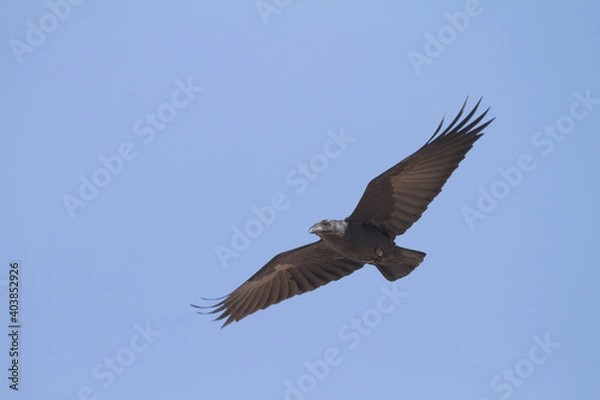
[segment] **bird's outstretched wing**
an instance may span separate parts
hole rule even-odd
[[[392,238],[403,233],[419,219],[430,203],[440,192],[445,183],[475,142],[482,134],[482,130],[488,126],[494,119],[481,123],[489,108],[471,122],[481,102],[481,98],[472,111],[461,120],[467,101],[450,125],[440,134],[444,119],[440,123],[436,131],[426,144],[417,151],[371,181],[368,185],[356,208],[347,220],[369,223],[379,228]]]
[[[234,321],[238,321],[255,312],[292,297],[312,290],[348,275],[362,267],[362,263],[346,258],[332,249],[321,240],[277,255],[248,280],[218,303],[208,307],[192,305],[194,307],[209,310],[208,313],[215,313],[222,312],[215,320],[220,320],[227,317],[223,327]]]

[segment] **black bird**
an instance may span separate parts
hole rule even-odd
[[[440,133],[444,119],[424,146],[408,157],[371,181],[352,214],[344,220],[324,220],[312,226],[308,231],[319,236],[319,241],[277,255],[244,283],[216,304],[209,306],[191,306],[209,311],[200,313],[221,313],[216,320],[227,318],[223,327],[248,315],[299,294],[305,293],[350,274],[367,264],[373,264],[387,280],[394,281],[411,273],[424,259],[426,253],[396,246],[394,238],[402,234],[417,221],[474,144],[483,134],[482,132],[494,119],[481,123],[489,108],[472,121],[480,103],[481,98],[471,112],[461,120],[467,101],[450,125]]]

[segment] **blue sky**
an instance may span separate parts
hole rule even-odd
[[[1,16],[2,135],[0,139],[1,216],[0,253],[2,399],[365,399],[369,398],[456,399],[592,399],[600,394],[596,368],[600,361],[598,263],[591,255],[599,243],[597,130],[600,125],[599,6],[591,0],[565,4],[482,0],[358,5],[338,2],[272,0],[239,2],[234,6],[213,2],[146,2],[143,6],[113,1],[50,0],[5,4]],[[391,285],[372,266],[313,292],[284,302],[222,329],[208,317],[195,314],[188,304],[229,293],[278,253],[315,240],[307,228],[322,219],[349,216],[369,180],[416,150],[428,139],[443,115],[454,116],[468,94],[471,106],[479,97],[495,119],[424,215],[397,244],[427,252],[426,260],[409,276]],[[19,392],[10,389],[9,268],[15,260],[19,266]],[[261,221],[254,213],[275,203],[277,214]],[[253,237],[231,244],[236,232],[248,229]],[[223,260],[216,253],[226,247],[235,255]]]

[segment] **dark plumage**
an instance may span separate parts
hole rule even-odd
[[[392,281],[402,278],[414,270],[424,259],[425,253],[396,246],[394,238],[402,234],[419,219],[474,143],[482,136],[482,132],[494,119],[481,123],[489,109],[473,120],[481,99],[469,114],[461,120],[466,104],[447,128],[441,132],[443,118],[435,132],[425,145],[408,157],[371,181],[352,214],[344,220],[324,220],[312,226],[309,231],[321,237],[319,241],[277,255],[249,279],[217,304],[209,306],[191,306],[213,313],[221,312],[217,320],[227,318],[223,326],[296,295],[307,292],[348,275],[357,270],[367,263],[375,265],[385,278]]]

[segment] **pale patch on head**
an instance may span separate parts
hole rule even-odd
[[[342,237],[345,233],[347,226],[348,222],[341,220],[335,220],[327,219],[321,221],[310,228],[309,233],[313,233],[318,235],[327,233],[331,234],[335,234]]]

